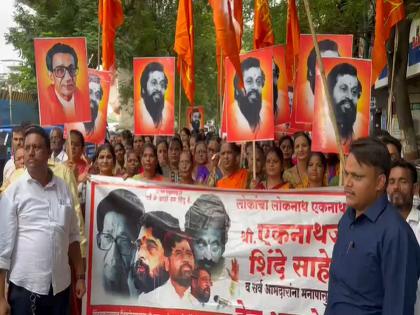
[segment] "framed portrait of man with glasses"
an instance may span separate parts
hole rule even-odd
[[[36,68],[40,119],[40,125],[56,125],[73,122],[87,122],[91,121],[91,116],[89,92],[89,87],[87,63],[86,42],[85,38],[36,38],[34,41]]]

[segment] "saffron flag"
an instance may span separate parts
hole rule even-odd
[[[287,22],[286,33],[286,66],[287,74],[289,82],[293,82],[297,66],[299,52],[300,30],[295,0],[288,0]]]
[[[274,35],[272,27],[272,22],[269,7],[268,0],[255,0],[254,5],[254,49],[264,48],[265,47],[274,45]]]
[[[191,105],[194,105],[195,84],[194,71],[194,33],[192,0],[179,0],[178,13],[176,27],[175,40],[174,49],[178,56],[178,70],[181,74],[183,89]]]
[[[99,22],[102,28],[102,65],[104,70],[109,70],[115,67],[115,49],[114,45],[116,32],[116,29],[122,25],[124,21],[124,15],[121,0],[99,0],[98,16]]]
[[[403,0],[376,0],[376,10],[375,33],[374,47],[372,53],[372,84],[374,84],[383,69],[387,65],[386,43],[390,35],[392,27],[405,18],[405,9]]]
[[[233,13],[232,20],[235,31],[236,37],[236,41],[239,52],[242,47],[243,22],[242,0],[229,0],[232,9],[231,12]],[[220,96],[223,92],[225,82],[224,81],[224,76],[225,74],[223,70],[224,68],[224,63],[222,50],[216,41],[216,58],[218,69],[218,92]]]
[[[239,75],[239,83],[243,88],[243,82],[242,73],[240,65],[239,50],[237,39],[237,34],[235,28],[234,15],[234,11],[230,0],[209,0],[211,6],[213,11],[213,19],[215,27],[216,35],[216,47],[220,45],[220,49],[224,56],[229,58],[233,65],[236,71]]]

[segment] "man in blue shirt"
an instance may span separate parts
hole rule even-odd
[[[337,242],[334,247],[330,270],[329,293],[328,302],[325,315],[413,315],[416,296],[417,283],[420,273],[420,249],[412,230],[395,209],[388,201],[385,191],[391,164],[390,156],[385,145],[375,138],[364,138],[353,142],[350,148],[350,153],[346,161],[344,187],[348,208],[339,223]]]

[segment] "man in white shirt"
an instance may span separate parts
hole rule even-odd
[[[50,135],[51,149],[52,153],[50,158],[52,162],[57,163],[62,163],[68,160],[68,156],[66,152],[64,151],[63,146],[65,141],[63,136],[63,132],[60,127],[55,127],[51,130]]]
[[[11,184],[0,200],[0,267],[0,314],[16,314],[21,315],[32,314],[67,314],[69,309],[69,289],[71,280],[70,273],[69,258],[75,269],[78,280],[75,284],[75,291],[78,298],[82,297],[85,292],[84,271],[79,244],[79,234],[77,218],[73,206],[71,195],[64,181],[56,177],[48,167],[48,159],[51,153],[49,137],[41,127],[33,126],[26,130],[24,143],[26,171],[18,180]],[[5,297],[5,281],[6,271],[8,272],[9,284],[8,300]]]
[[[24,139],[24,128],[20,126],[13,128],[12,135],[12,156],[6,163],[3,170],[3,181],[5,181],[8,179],[15,169],[14,158],[14,153],[19,147],[23,147]]]
[[[192,273],[195,267],[195,263],[194,256],[190,239],[185,235],[179,232],[167,232],[164,238],[165,267],[169,274],[169,279],[165,284],[150,292],[139,296],[139,302],[143,305],[154,307],[177,308],[191,308],[195,305],[199,304],[198,300],[191,294],[191,283]]]
[[[419,186],[417,182],[417,175],[416,168],[410,163],[404,160],[395,160],[392,165],[388,182],[387,191],[390,201],[400,212],[400,213],[413,230],[418,242],[420,243],[420,211],[413,206],[413,197],[418,194],[418,190]],[[420,283],[419,281],[417,291],[417,297],[414,314],[420,314]]]

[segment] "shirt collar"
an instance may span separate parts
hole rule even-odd
[[[413,206],[406,220],[406,222],[413,222],[418,224],[420,221],[420,211],[418,210]]]
[[[383,195],[376,199],[375,202],[362,214],[365,216],[372,222],[375,222],[379,216],[383,211],[386,207],[388,203],[388,200],[386,194],[383,194]],[[351,211],[349,213],[353,221],[355,218],[355,210],[354,208],[350,208]]]
[[[51,178],[50,182],[45,186],[45,188],[52,187],[56,186],[56,178],[53,173],[51,169],[48,168],[48,171],[52,177]],[[30,182],[34,182],[39,183],[38,181],[32,178],[27,169],[25,169],[24,174],[21,176],[23,177],[25,181]]]

